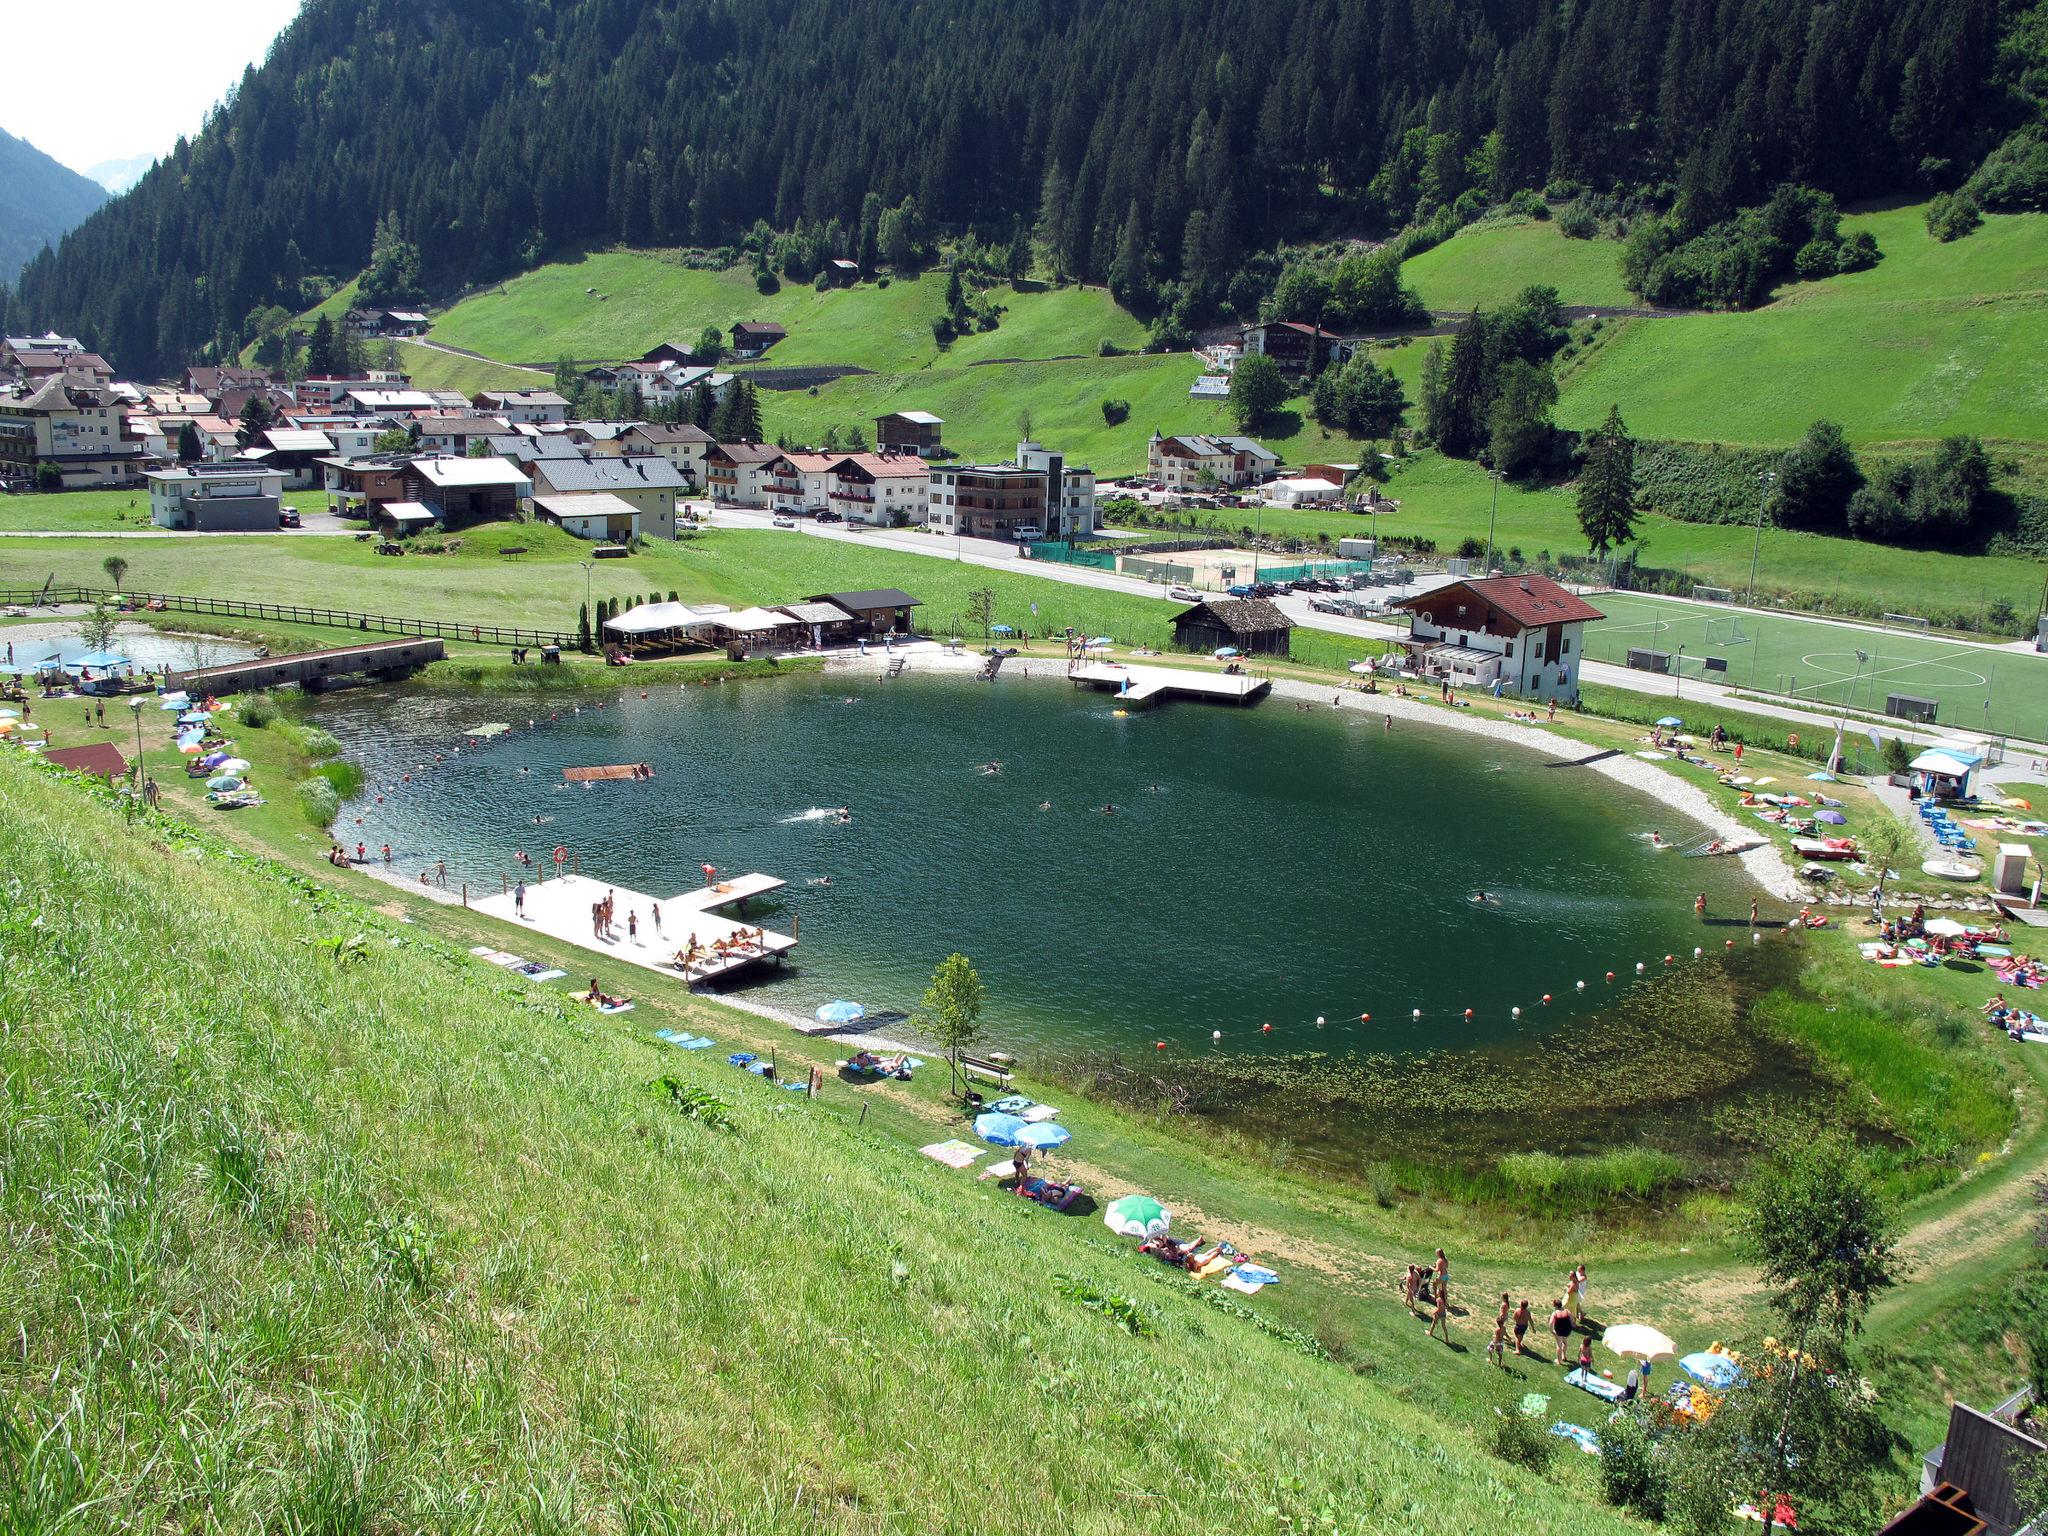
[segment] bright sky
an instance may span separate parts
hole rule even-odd
[[[80,173],[101,162],[167,153],[181,136],[192,136],[249,63],[261,61],[271,42],[298,11],[299,0],[95,0],[76,6],[56,0],[0,0],[8,56],[16,63],[0,96],[0,126]]]

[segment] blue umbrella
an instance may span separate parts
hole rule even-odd
[[[1236,647],[1225,646],[1216,649],[1213,654],[1216,659],[1233,658],[1239,656],[1240,652]]]
[[[992,635],[1012,635],[1016,632],[1013,627],[1006,624],[996,624],[991,626],[990,631]]]
[[[1681,727],[1684,723],[1680,718],[1668,715],[1658,719],[1656,723],[1659,727],[1674,728]]]
[[[197,765],[202,768],[210,769],[228,760],[229,755],[226,750],[220,749],[200,757],[197,761]]]
[[[820,1022],[835,1024],[849,1024],[865,1019],[865,1008],[858,1003],[841,999],[832,1001],[818,1008],[815,1015]]]
[[[1700,1352],[1683,1356],[1678,1363],[1680,1368],[1695,1379],[1712,1388],[1726,1390],[1742,1380],[1744,1374],[1738,1363],[1727,1355],[1708,1352]]]
[[[974,1127],[977,1135],[996,1145],[1014,1146],[1019,1144],[1024,1133],[1033,1128],[1017,1116],[989,1111],[976,1117]]]
[[[1057,1148],[1071,1139],[1072,1133],[1062,1126],[1048,1122],[1038,1123],[1027,1123],[1015,1138],[1015,1143],[1043,1151]]]

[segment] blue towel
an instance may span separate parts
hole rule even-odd
[[[1548,1432],[1552,1435],[1571,1440],[1583,1450],[1592,1454],[1598,1454],[1601,1448],[1596,1433],[1579,1426],[1562,1422],[1551,1425]]]
[[[1243,1264],[1235,1267],[1233,1272],[1240,1279],[1249,1283],[1266,1284],[1278,1283],[1280,1276],[1269,1268],[1254,1264]]]
[[[1610,1403],[1620,1401],[1625,1395],[1623,1387],[1582,1368],[1575,1368],[1565,1376],[1565,1382]]]
[[[783,1081],[777,1085],[786,1091],[801,1092],[808,1092],[808,1086],[807,1082],[791,1081]]]
[[[656,1038],[672,1044],[679,1044],[688,1037],[680,1035],[669,1029],[656,1030]]]
[[[752,1053],[741,1052],[730,1054],[727,1059],[728,1063],[736,1067],[747,1067],[756,1061],[757,1057]]]
[[[678,1038],[671,1042],[683,1049],[694,1050],[708,1049],[714,1046],[715,1042],[708,1037],[700,1037],[691,1038]]]

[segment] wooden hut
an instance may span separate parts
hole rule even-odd
[[[1228,647],[1248,656],[1288,656],[1293,622],[1271,601],[1253,598],[1220,600],[1198,604],[1178,614],[1173,621],[1175,646],[1187,650],[1211,652]]]

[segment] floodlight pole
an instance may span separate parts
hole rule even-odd
[[[143,744],[141,720],[142,716],[142,699],[138,696],[130,700],[130,706],[136,728],[136,755],[134,767],[135,787],[139,794],[143,781]]]
[[[1775,471],[1765,470],[1758,473],[1759,499],[1753,544],[1752,563],[1746,601],[1750,606],[1754,606],[1754,596],[1760,553],[1761,534],[1769,487],[1776,478]]]
[[[1503,477],[1501,470],[1493,468],[1487,472],[1493,483],[1486,556],[1482,577],[1491,577],[1492,568],[1500,484]]]
[[[1674,699],[1679,699],[1682,686],[1682,665],[1686,647],[1681,643],[1677,649],[1676,658],[1674,664]]]

